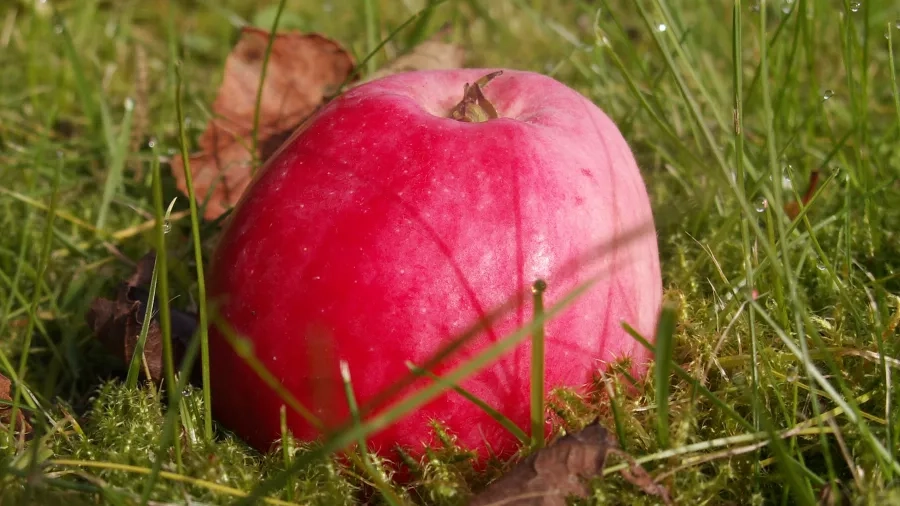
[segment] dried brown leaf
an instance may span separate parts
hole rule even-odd
[[[134,274],[121,284],[115,300],[97,298],[92,303],[86,318],[94,333],[108,351],[126,364],[130,363],[140,336],[142,324],[145,318],[149,292],[146,288],[150,283],[155,261],[155,253],[150,252],[137,263]],[[158,383],[164,377],[162,330],[157,316],[159,300],[154,303],[154,315],[150,323],[148,333],[143,352],[145,364],[152,380]],[[191,337],[196,327],[196,319],[194,315],[172,309],[172,321],[173,351],[177,364],[183,353],[185,344]]]
[[[462,67],[465,57],[465,51],[458,45],[431,39],[423,42],[408,52],[389,62],[384,66],[367,77],[366,82],[390,75],[409,71],[450,69]]]
[[[12,411],[12,407],[9,403],[13,403],[13,390],[11,380],[0,373],[0,426],[5,426],[9,424],[11,420]],[[19,410],[16,417],[17,421],[16,425],[18,434],[23,436],[31,433],[32,428],[25,418],[21,410]]]
[[[629,455],[624,452],[616,450],[615,454],[623,457],[631,464],[630,468],[623,469],[620,474],[628,482],[642,490],[644,493],[658,497],[662,500],[664,505],[669,505],[673,504],[667,487],[658,482],[641,466]]]
[[[608,455],[613,454],[629,462],[630,467],[621,471],[623,478],[649,495],[658,496],[665,505],[672,504],[668,489],[656,481],[628,454],[618,449],[615,438],[596,421],[579,432],[565,436],[549,446],[536,452],[512,468],[508,473],[485,489],[470,502],[470,506],[564,506],[568,496],[586,497],[590,490],[585,481],[602,473]]]
[[[798,216],[801,210],[800,204],[807,206],[812,198],[818,185],[820,177],[820,171],[813,171],[810,175],[810,177],[807,190],[799,202],[795,201],[789,202],[784,205],[784,209],[787,216],[793,220]]]
[[[506,506],[565,506],[567,496],[573,495],[583,497],[589,492],[584,480],[599,474],[603,469],[608,452],[617,447],[615,440],[604,427],[595,422],[579,432],[567,435],[547,447],[536,452],[515,466],[504,476],[492,484],[479,494],[470,502],[470,506],[486,506],[496,504],[502,504]]]
[[[205,218],[211,220],[220,216],[237,202],[250,182],[255,163],[264,163],[314,110],[353,74],[354,62],[350,54],[336,42],[317,34],[286,33],[275,35],[261,98],[257,153],[252,153],[252,133],[256,99],[269,32],[254,28],[245,28],[240,40],[226,61],[224,77],[212,109],[216,117],[210,121],[199,140],[200,152],[191,155],[190,164],[194,188],[199,201],[206,202]],[[459,46],[437,40],[441,34],[422,43],[369,76],[366,81],[406,71],[457,68],[462,66],[465,54]],[[187,193],[182,157],[175,155],[170,166],[179,189]]]
[[[266,31],[254,28],[245,28],[240,39],[226,60],[223,80],[212,108],[215,115],[199,139],[200,152],[190,156],[190,165],[194,188],[199,201],[206,202],[205,218],[212,219],[218,217],[237,202],[250,181],[255,157],[262,164],[303,120],[308,116],[349,77],[354,65],[352,56],[336,42],[321,35],[288,32],[275,35],[267,67],[260,105],[258,139],[258,154],[251,153],[253,123],[264,57],[270,34]],[[187,194],[182,158],[174,156],[171,166],[178,188]]]

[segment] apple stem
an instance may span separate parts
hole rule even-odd
[[[449,118],[464,122],[484,122],[500,117],[493,105],[484,95],[482,90],[489,82],[503,73],[503,71],[496,71],[484,76],[472,84],[466,83],[464,87],[464,94],[463,99],[450,111]]]

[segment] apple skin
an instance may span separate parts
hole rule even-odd
[[[211,261],[207,286],[220,318],[253,343],[256,358],[305,406],[313,410],[331,429],[349,418],[338,362],[348,364],[357,401],[362,405],[409,373],[406,361],[421,365],[457,335],[483,322],[481,330],[462,350],[431,370],[441,375],[532,319],[531,283],[546,279],[545,305],[549,307],[594,275],[600,279],[579,299],[546,325],[546,390],[563,386],[585,391],[598,371],[619,357],[631,357],[634,375],[645,374],[650,354],[622,330],[622,321],[652,337],[662,293],[658,251],[648,195],[632,153],[616,126],[598,107],[564,84],[536,73],[506,70],[483,89],[501,118],[471,124],[446,117],[462,97],[464,88],[495,69],[406,72],[361,85],[330,102],[266,163],[231,215]],[[210,335],[212,403],[218,420],[263,452],[280,436],[280,397],[236,354],[213,323]],[[479,408],[452,390],[368,438],[370,449],[392,459],[395,444],[416,456],[435,441],[430,421],[440,420],[461,445],[485,455],[507,456],[518,450],[517,440]],[[526,341],[488,367],[461,384],[529,433],[530,344]],[[288,408],[288,427],[299,440],[314,440],[322,434]],[[490,323],[486,314],[512,300],[512,308]],[[401,392],[403,396],[432,382],[422,378]],[[620,237],[619,242],[599,254],[596,248]],[[636,238],[623,236],[643,228]]]

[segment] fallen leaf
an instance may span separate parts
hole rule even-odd
[[[604,427],[595,422],[579,432],[567,435],[548,446],[534,453],[511,469],[508,473],[485,489],[470,502],[468,506],[486,506],[497,503],[506,506],[565,506],[567,496],[574,495],[583,497],[590,491],[584,481],[602,472],[608,452],[617,447],[616,442]]]
[[[11,403],[13,402],[13,391],[11,381],[0,373],[0,425],[5,426],[9,424],[11,419],[12,409]],[[26,420],[20,408],[17,414],[17,431],[21,437],[30,433],[32,429],[30,425]]]
[[[819,171],[813,171],[810,175],[810,179],[808,185],[807,190],[801,198],[800,202],[794,201],[788,203],[784,205],[784,210],[789,218],[794,219],[798,216],[801,210],[800,203],[804,206],[808,205],[814,194],[819,182],[820,175]]]
[[[455,44],[443,42],[435,39],[429,39],[416,46],[410,51],[396,58],[366,77],[365,82],[373,80],[390,75],[404,72],[420,70],[435,70],[459,68],[464,64],[465,52],[462,48]]]
[[[667,505],[672,504],[668,489],[654,480],[629,454],[618,449],[617,440],[596,420],[579,432],[567,435],[548,446],[534,453],[511,469],[508,473],[474,497],[468,506],[485,506],[501,504],[505,506],[565,506],[570,495],[585,498],[590,491],[585,481],[602,473],[608,455],[613,454],[629,461],[630,467],[621,471],[623,478],[647,494],[657,496]]]
[[[133,275],[121,284],[115,300],[95,298],[85,318],[96,336],[109,352],[120,359],[125,364],[129,364],[134,353],[141,331],[142,323],[146,316],[146,308],[149,298],[148,286],[151,280],[155,261],[155,253],[151,252],[144,256],[137,264]],[[152,380],[159,383],[164,376],[162,330],[158,317],[158,299],[154,304],[154,310],[143,352],[146,366]],[[187,342],[192,337],[197,325],[196,315],[174,309],[170,310],[172,323],[173,351],[177,365],[180,360]]]
[[[612,451],[618,456],[625,458],[632,466],[619,472],[625,480],[641,489],[644,493],[658,497],[667,505],[673,504],[667,487],[655,481],[651,475],[628,454],[619,450]]]
[[[252,129],[263,60],[270,32],[255,28],[245,28],[239,41],[226,60],[224,77],[212,109],[215,115],[199,139],[200,151],[189,157],[194,189],[200,203],[206,202],[204,217],[209,221],[219,217],[236,204],[250,182],[255,164],[262,164],[287,140],[308,116],[353,75],[354,65],[352,56],[336,42],[321,35],[287,32],[275,35],[269,60],[261,100],[257,152],[252,154]],[[437,40],[447,32],[443,29],[433,38],[423,42],[354,85],[389,75],[408,71],[457,68],[463,65],[465,51],[457,45]],[[180,155],[175,155],[170,165],[178,188],[187,194],[183,161]]]
[[[194,189],[200,203],[206,202],[205,219],[215,219],[235,204],[251,180],[255,161],[264,162],[296,128],[310,114],[349,77],[354,67],[353,57],[339,44],[321,35],[288,32],[275,35],[267,66],[260,104],[257,154],[252,153],[252,135],[257,93],[270,32],[254,28],[244,28],[240,39],[226,60],[223,80],[212,108],[215,115],[199,139],[200,152],[190,156],[190,165]],[[187,194],[182,157],[175,155],[170,165],[179,190]]]

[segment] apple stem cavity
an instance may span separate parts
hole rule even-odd
[[[464,94],[463,98],[450,112],[449,118],[459,121],[473,123],[480,122],[486,122],[492,119],[497,119],[500,117],[492,103],[484,96],[482,89],[488,85],[493,79],[501,75],[504,71],[497,71],[486,75],[477,80],[474,84],[466,83],[464,87]]]
[[[542,448],[544,441],[544,412],[545,354],[545,331],[543,321],[536,324],[532,337],[531,386],[531,440],[533,448]],[[547,283],[543,279],[539,279],[532,284],[533,304],[533,315],[534,321],[538,321],[544,315],[544,306],[543,295],[547,287]]]

